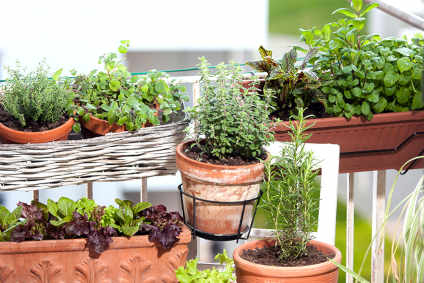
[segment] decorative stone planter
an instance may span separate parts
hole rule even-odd
[[[70,283],[77,282],[86,283],[144,282],[148,283],[159,282],[177,282],[174,271],[185,264],[188,251],[188,245],[191,240],[191,233],[185,225],[178,241],[174,247],[168,251],[162,250],[149,241],[147,236],[135,236],[130,238],[122,237],[115,237],[107,250],[96,259],[89,257],[85,239],[29,241],[19,243],[11,242],[0,242],[0,283],[36,283],[40,282],[59,283]]]
[[[74,122],[73,118],[69,118],[65,123],[58,127],[50,130],[38,132],[28,132],[15,130],[7,127],[0,122],[0,140],[4,143],[26,144],[29,143],[43,143],[62,140],[67,140],[68,136],[72,129]]]
[[[341,148],[340,172],[353,172],[392,169],[398,170],[404,162],[423,153],[424,147],[424,111],[412,111],[408,112],[400,112],[376,114],[371,121],[367,121],[355,116],[350,120],[340,117],[316,119],[308,120],[308,123],[315,123],[315,126],[308,131],[312,135],[308,142],[313,143],[328,143],[339,144]],[[289,141],[288,130],[286,126],[289,122],[282,122],[274,126],[276,140],[281,141]],[[424,168],[424,161],[420,161],[415,164],[413,168]]]
[[[217,165],[201,162],[191,159],[184,154],[184,150],[191,141],[177,145],[176,154],[176,159],[177,167],[181,172],[183,187],[185,193],[200,199],[219,202],[219,204],[201,201],[196,201],[195,224],[195,228],[202,232],[217,235],[237,235],[239,231],[240,221],[244,206],[241,204],[232,204],[229,202],[236,202],[254,199],[258,196],[261,184],[264,174],[264,164],[259,162],[254,164],[242,166],[231,166]],[[249,227],[253,215],[254,201],[245,205],[243,216],[243,220],[240,231],[245,233]],[[193,198],[184,195],[183,199],[185,212],[184,213],[189,225],[193,225]],[[223,203],[228,201],[228,205]]]
[[[248,283],[252,282],[259,283],[265,283],[269,282],[278,283],[308,283],[312,282],[337,283],[338,279],[338,267],[329,261],[323,263],[306,266],[292,267],[281,267],[257,264],[246,260],[241,257],[243,250],[261,248],[266,246],[273,245],[273,241],[263,240],[259,240],[246,243],[238,247],[234,250],[233,257],[235,263],[237,280],[238,283]],[[310,244],[315,246],[319,250],[327,253],[330,251],[335,254],[334,260],[339,263],[341,262],[341,254],[339,250],[333,246],[322,242],[312,240]]]

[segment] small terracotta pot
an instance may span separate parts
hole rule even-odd
[[[184,154],[184,149],[193,141],[188,141],[177,146],[176,153],[176,159],[177,167],[181,173],[184,192],[195,197],[207,200],[225,202],[232,202],[248,200],[257,197],[260,189],[260,185],[264,176],[264,165],[260,162],[254,164],[242,166],[231,166],[217,165],[201,162],[191,159]],[[243,206],[231,204],[219,204],[196,201],[196,218],[195,228],[202,232],[221,235],[237,235]],[[193,199],[184,195],[184,212],[189,224],[193,226]],[[246,205],[241,229],[241,233],[245,231],[250,223],[254,206],[254,201]]]
[[[235,263],[237,280],[238,283],[266,283],[270,282],[277,283],[320,283],[337,283],[338,279],[338,267],[329,261],[322,263],[313,265],[294,267],[283,267],[264,265],[253,263],[244,259],[240,256],[243,250],[260,248],[273,245],[274,242],[269,240],[257,240],[238,246],[233,253],[233,258]],[[310,244],[314,246],[319,250],[329,254],[330,251],[335,254],[334,260],[339,263],[341,262],[341,253],[336,247],[322,242],[311,240]]]
[[[15,130],[7,127],[0,122],[0,137],[3,143],[14,143],[18,144],[35,143],[43,143],[55,141],[60,140],[67,140],[68,136],[72,129],[74,122],[73,118],[70,118],[67,122],[56,128],[50,130],[38,132],[27,132]]]
[[[115,124],[109,124],[109,122],[105,120],[97,118],[91,115],[88,121],[82,121],[82,126],[91,132],[96,134],[99,135],[105,135],[108,133],[114,133],[121,132],[125,131],[125,127],[124,125],[120,126],[114,123]]]
[[[180,266],[184,266],[188,252],[188,245],[191,240],[191,232],[184,226],[183,231],[174,247],[167,251],[159,249],[156,245],[148,240],[148,236],[114,237],[108,249],[101,254],[99,258],[91,258],[86,247],[86,239],[53,240],[16,242],[0,242],[0,282],[7,283],[58,282],[62,283],[83,282],[102,283],[129,282],[144,282],[149,283],[153,282],[176,283],[175,270]]]

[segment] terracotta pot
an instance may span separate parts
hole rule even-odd
[[[114,133],[123,132],[126,130],[125,125],[120,126],[115,123],[114,124],[110,124],[107,120],[100,119],[90,114],[90,119],[86,122],[82,121],[82,126],[91,132],[96,134],[99,135],[105,135],[108,133]],[[159,104],[155,104],[153,108],[157,110],[153,115],[158,116],[158,112],[160,108]],[[141,127],[143,128],[151,125],[150,123],[146,123]]]
[[[102,253],[99,258],[95,259],[89,257],[85,239],[30,241],[18,243],[12,242],[0,242],[0,283],[25,283],[48,282],[62,283],[85,282],[95,283],[136,282],[177,282],[174,271],[185,264],[188,251],[188,244],[191,239],[191,233],[185,226],[180,236],[180,240],[173,248],[168,251],[161,250],[148,240],[148,236],[135,236],[130,238],[122,237],[114,237],[109,249]]]
[[[121,132],[125,131],[125,127],[124,125],[120,126],[116,124],[109,124],[109,122],[105,120],[97,118],[91,115],[90,114],[90,119],[87,121],[82,121],[82,126],[91,132],[96,134],[99,135],[105,135],[108,133],[114,133]]]
[[[242,258],[240,256],[243,250],[261,248],[267,246],[273,245],[273,241],[265,240],[259,240],[246,243],[238,247],[234,250],[233,257],[235,263],[237,280],[238,283],[266,283],[270,282],[277,283],[333,283],[337,283],[338,279],[338,267],[329,261],[322,263],[313,265],[294,267],[283,267],[264,265],[253,263]],[[339,250],[333,246],[322,242],[312,240],[310,244],[314,246],[319,250],[328,253],[331,251],[336,255],[334,260],[339,263],[341,262],[341,254]]]
[[[177,145],[176,154],[176,159],[177,167],[181,173],[184,192],[195,197],[212,201],[231,202],[248,200],[257,197],[264,174],[264,167],[263,163],[258,163],[242,166],[233,166],[215,165],[194,160],[186,156],[183,151],[191,141]],[[239,226],[243,205],[225,204],[217,204],[200,201],[196,201],[196,221],[195,226],[200,231],[213,234],[226,235],[233,235],[238,233]],[[189,224],[193,226],[193,199],[184,195],[184,212]],[[241,230],[243,232],[247,229],[250,223],[254,206],[253,201],[246,205]]]
[[[376,114],[371,121],[364,120],[358,117],[354,117],[350,120],[340,117],[317,119],[312,119],[307,122],[316,124],[309,131],[312,135],[308,142],[315,143],[330,143],[339,144],[341,149],[340,172],[353,172],[392,169],[398,170],[407,160],[420,154],[424,149],[424,111],[411,111],[409,112],[400,112]],[[288,130],[285,126],[289,122],[282,122],[274,126],[276,140],[281,141],[289,141]],[[424,168],[424,161],[420,161],[415,164],[414,168]]]
[[[70,118],[67,122],[56,128],[50,130],[38,132],[27,132],[15,130],[7,127],[0,122],[0,137],[3,143],[15,143],[19,144],[34,143],[43,143],[55,141],[60,140],[67,140],[68,136],[72,129],[74,122],[73,118]]]

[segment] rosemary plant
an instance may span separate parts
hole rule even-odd
[[[279,257],[281,262],[298,258],[305,255],[307,244],[311,239],[311,233],[317,224],[317,220],[315,216],[319,207],[319,199],[313,191],[317,189],[314,180],[318,173],[316,169],[317,161],[313,158],[313,154],[305,149],[305,142],[311,137],[304,132],[314,125],[306,125],[305,119],[310,118],[303,116],[304,109],[299,108],[299,114],[293,117],[298,121],[290,121],[290,134],[292,142],[283,148],[280,156],[274,157],[268,162],[265,163],[265,180],[262,188],[264,192],[260,206],[268,214],[272,225],[275,230],[276,241],[275,243],[280,249]]]

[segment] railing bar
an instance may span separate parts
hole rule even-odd
[[[148,201],[147,188],[147,177],[142,177],[141,182],[140,199],[140,201]]]
[[[373,171],[373,184],[372,191],[373,195],[372,202],[372,234],[373,238],[376,237],[372,244],[371,272],[371,283],[384,283],[384,229],[380,229],[384,223],[385,207],[385,199],[386,177],[386,170],[381,170],[379,171]],[[377,236],[376,233],[380,230],[379,234]]]
[[[348,173],[347,176],[347,216],[346,239],[346,265],[348,269],[353,270],[354,264],[354,208],[355,210],[354,201],[354,189],[355,183],[354,181],[355,177],[355,173]],[[353,278],[351,274],[346,274],[346,283],[354,283]]]
[[[38,202],[39,200],[39,190],[34,190],[33,193],[33,200]]]
[[[93,198],[93,182],[87,182],[87,186],[86,190],[87,198],[92,200]]]

